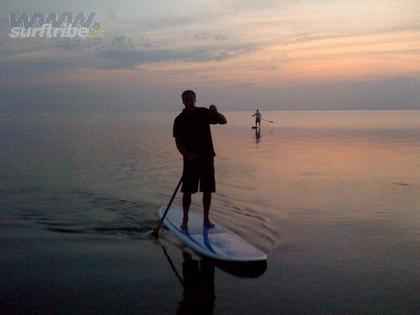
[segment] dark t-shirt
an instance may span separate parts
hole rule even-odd
[[[203,157],[210,157],[215,156],[215,153],[211,135],[210,124],[218,123],[219,117],[217,112],[213,112],[206,108],[202,107],[196,107],[192,110],[183,110],[175,119],[173,127],[173,135],[179,143],[183,144],[188,151]]]

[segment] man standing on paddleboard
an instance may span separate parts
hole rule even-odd
[[[188,224],[188,214],[191,203],[191,195],[197,192],[199,187],[203,194],[204,226],[208,228],[214,227],[209,218],[209,213],[211,202],[212,193],[216,190],[214,163],[215,153],[211,133],[210,124],[226,124],[227,120],[222,114],[218,112],[215,105],[211,105],[208,109],[203,107],[196,107],[196,93],[191,90],[187,90],[182,93],[182,100],[185,108],[175,119],[173,127],[173,135],[175,139],[177,148],[183,157],[183,176],[182,180],[183,204],[183,218],[181,228],[186,231]]]
[[[257,108],[255,113],[251,116],[254,117],[255,117],[255,128],[261,127],[261,121],[262,117],[261,113],[258,108]]]

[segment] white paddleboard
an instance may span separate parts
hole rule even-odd
[[[203,215],[194,213],[190,211],[189,216],[188,231],[183,231],[180,227],[182,219],[182,209],[176,208],[171,208],[168,213],[163,223],[170,230],[186,245],[201,255],[218,260],[242,262],[260,261],[267,260],[266,254],[244,240],[236,234],[215,223],[215,227],[210,229],[203,227]],[[159,209],[159,217],[162,218],[165,208]]]

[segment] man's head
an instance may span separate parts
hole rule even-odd
[[[184,104],[186,108],[191,108],[195,106],[196,100],[196,95],[194,91],[190,90],[185,90],[182,94],[182,98],[183,104]]]

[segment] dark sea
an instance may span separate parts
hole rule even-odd
[[[227,112],[228,126],[212,126],[216,153],[217,190],[212,203],[212,218],[268,254],[267,268],[253,274],[237,272],[241,267],[224,268],[192,253],[164,229],[158,242],[149,233],[158,222],[158,208],[167,203],[181,175],[182,161],[172,138],[172,122],[177,113],[49,113],[17,116],[6,114],[0,116],[0,314],[334,314],[420,314],[420,126],[420,111],[266,111],[260,133],[252,128],[251,112]],[[192,210],[201,214],[201,195],[195,195]],[[180,206],[180,195],[174,202]]]

